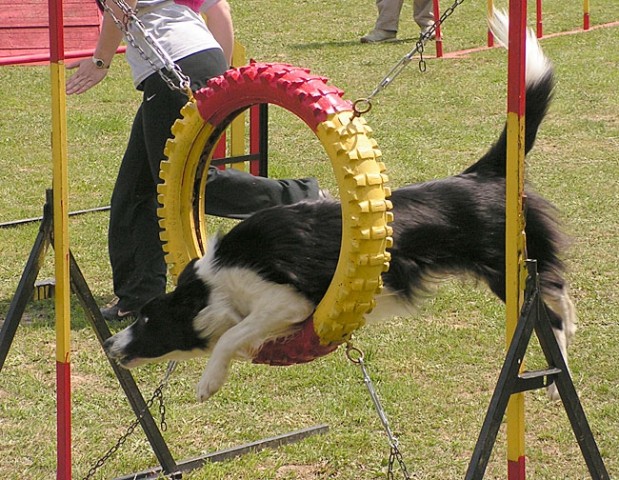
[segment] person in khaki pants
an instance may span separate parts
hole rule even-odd
[[[376,4],[378,11],[378,17],[374,29],[369,33],[360,39],[362,43],[376,43],[394,41],[396,40],[400,15],[403,4],[403,0],[376,0]],[[413,17],[415,21],[419,26],[423,35],[434,23],[433,4],[433,0],[413,0]]]

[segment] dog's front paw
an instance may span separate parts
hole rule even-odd
[[[199,402],[204,402],[217,392],[222,386],[225,380],[225,375],[216,375],[208,374],[205,372],[202,376],[197,386],[197,398]]]

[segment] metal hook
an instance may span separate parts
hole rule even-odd
[[[353,110],[354,114],[352,118],[359,117],[363,114],[367,113],[372,109],[372,104],[370,98],[360,98],[353,103]]]

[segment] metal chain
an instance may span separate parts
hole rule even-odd
[[[412,480],[399,449],[399,442],[397,438],[393,433],[390,427],[387,417],[365,365],[363,352],[348,342],[346,345],[346,355],[349,360],[360,367],[366,387],[367,388],[377,413],[385,431],[390,447],[390,454],[388,464],[387,479],[395,479],[394,467],[396,460],[403,475],[406,480]]]
[[[193,93],[190,87],[191,83],[190,79],[161,47],[155,38],[148,33],[143,23],[139,18],[136,11],[131,8],[124,0],[113,0],[123,13],[122,20],[117,17],[111,7],[107,4],[107,0],[99,0],[105,11],[110,15],[117,27],[123,34],[128,43],[139,52],[140,56],[150,65],[154,72],[158,72],[161,77],[170,89],[179,91],[187,95],[189,99],[193,99]],[[130,24],[134,26],[138,31],[141,37],[143,37],[152,53],[163,65],[163,69],[158,67],[157,65],[137,41],[135,36],[130,30]],[[176,80],[178,84],[174,82],[173,78],[165,74],[164,69],[170,73]]]
[[[116,444],[109,449],[95,464],[89,471],[83,480],[90,480],[96,472],[122,447],[128,438],[135,430],[145,416],[147,411],[151,408],[155,401],[159,400],[160,426],[162,431],[167,431],[167,423],[164,416],[166,412],[163,397],[163,389],[167,386],[170,377],[177,365],[176,361],[169,362],[163,379],[155,390],[152,396],[146,403],[145,407],[136,418],[128,427],[124,434],[117,440]]]
[[[427,67],[426,62],[423,56],[425,44],[434,35],[436,30],[448,17],[452,15],[455,9],[465,1],[463,0],[455,0],[453,4],[445,10],[438,20],[431,25],[424,33],[420,34],[419,38],[414,49],[404,56],[389,72],[379,83],[369,96],[358,99],[353,104],[354,115],[359,116],[370,111],[372,105],[371,100],[393,82],[396,78],[412,60],[415,54],[419,53],[419,70],[424,73]]]

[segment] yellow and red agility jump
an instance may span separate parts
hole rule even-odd
[[[298,335],[282,343],[272,342],[265,345],[255,358],[255,362],[281,365],[305,362],[334,350],[363,324],[363,315],[374,306],[374,294],[381,289],[380,275],[388,267],[389,255],[386,250],[391,244],[389,189],[380,151],[364,119],[354,113],[352,103],[343,99],[343,91],[326,83],[326,78],[311,74],[307,69],[276,63],[252,63],[244,67],[232,69],[210,81],[182,110],[182,117],[173,125],[172,137],[166,145],[167,160],[162,163],[160,175],[163,181],[159,188],[161,208],[159,212],[166,259],[172,274],[176,276],[191,259],[202,256],[205,252],[207,238],[205,212],[206,173],[212,157],[212,152],[226,126],[241,112],[253,105],[267,103],[282,107],[303,120],[319,139],[332,164],[341,197],[343,228],[339,261],[329,289]]]

